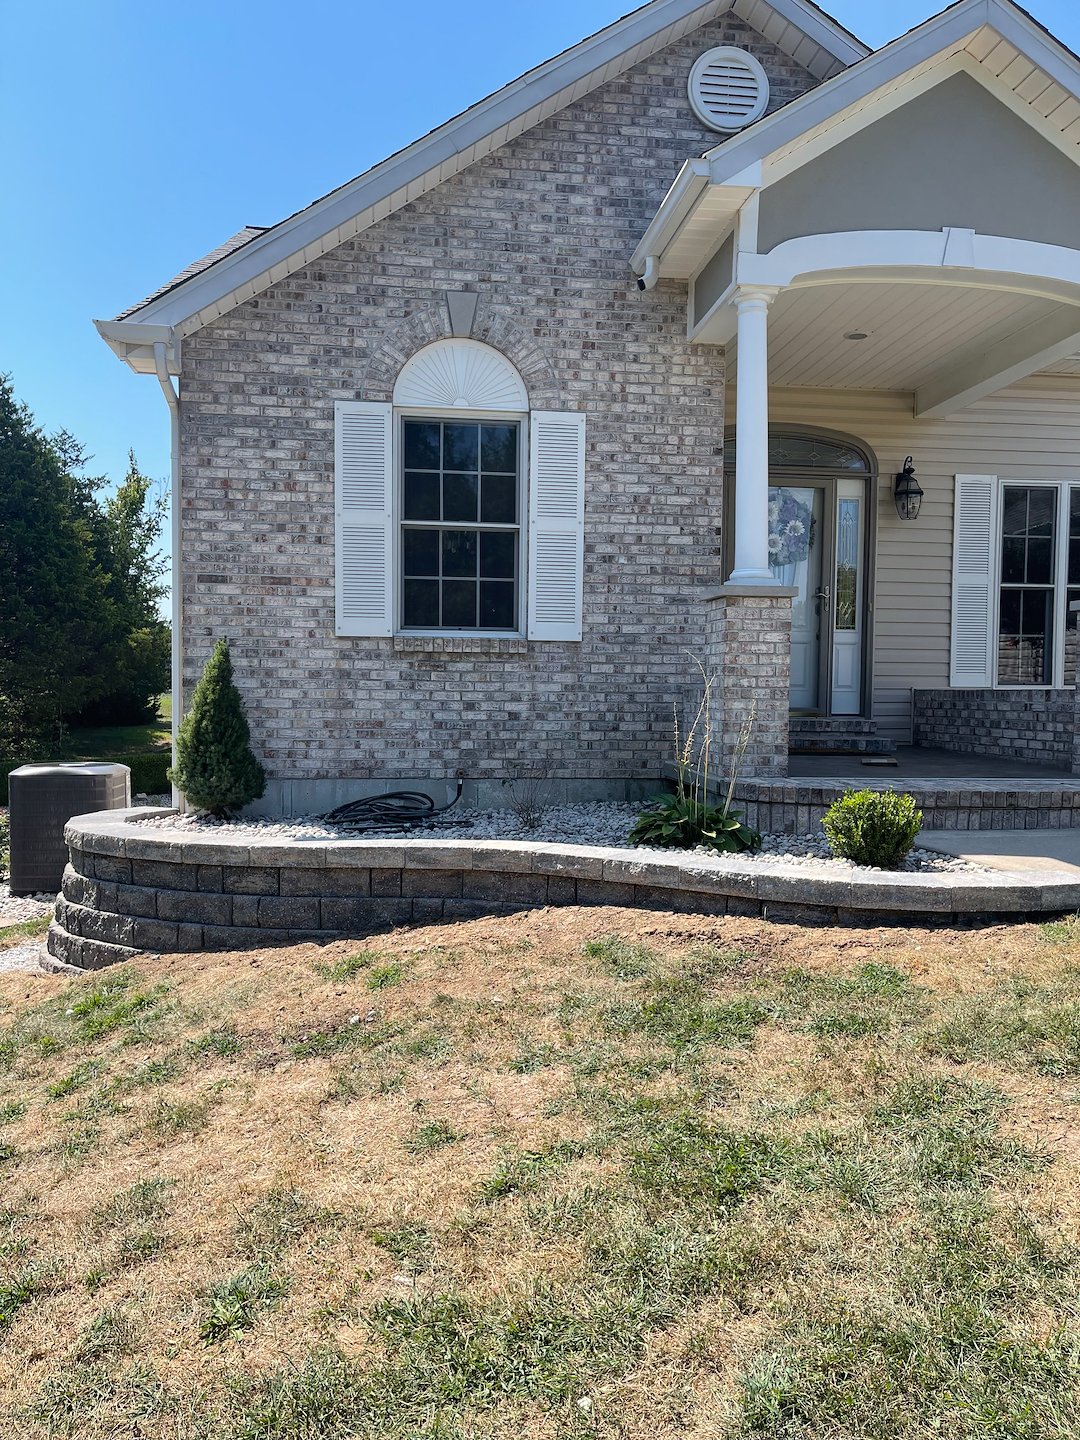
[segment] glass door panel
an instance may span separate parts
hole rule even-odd
[[[863,659],[864,517],[865,482],[845,479],[836,481],[835,566],[831,677],[831,713],[835,715],[857,715],[861,712]]]
[[[824,491],[816,486],[775,486],[770,489],[769,516],[769,544],[770,568],[778,583],[796,589],[792,607],[791,668],[791,709],[817,711],[822,706],[821,662],[822,607],[820,600],[822,581],[822,541],[824,505]]]

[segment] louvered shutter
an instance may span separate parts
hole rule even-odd
[[[392,406],[384,402],[335,402],[336,609],[336,634],[351,636],[390,636],[393,628],[393,505],[392,472]]]
[[[951,685],[955,688],[986,688],[994,683],[994,645],[997,592],[995,565],[998,516],[998,485],[996,476],[956,475],[955,484],[952,608]]]
[[[528,638],[532,639],[580,641],[582,637],[582,606],[585,463],[585,416],[579,413],[533,411],[530,421]]]

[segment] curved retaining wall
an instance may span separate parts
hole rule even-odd
[[[1074,874],[945,874],[850,877],[817,873],[780,862],[711,864],[696,857],[538,843],[426,839],[307,841],[224,839],[218,834],[133,825],[128,817],[148,815],[146,809],[76,817],[65,828],[70,858],[46,947],[52,961],[95,969],[140,953],[222,950],[371,934],[403,924],[459,919],[551,905],[606,904],[715,915],[728,913],[807,923],[874,924],[1040,916],[1080,909],[1080,884]]]

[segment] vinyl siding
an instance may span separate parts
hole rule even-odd
[[[950,675],[953,484],[956,473],[994,474],[1006,479],[1042,480],[1080,479],[1080,378],[1036,375],[944,420],[913,420],[911,393],[793,389],[771,391],[771,422],[835,430],[859,440],[875,454],[880,472],[877,503],[872,714],[882,733],[904,744],[911,739],[911,689],[949,686]],[[926,497],[917,523],[900,522],[892,501],[893,480],[910,453]]]

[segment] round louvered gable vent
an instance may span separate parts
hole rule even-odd
[[[688,88],[689,98],[694,112],[704,125],[719,132],[732,133],[744,128],[765,114],[769,98],[769,81],[762,64],[750,53],[734,47],[718,47],[708,51],[699,58],[691,71]]]

